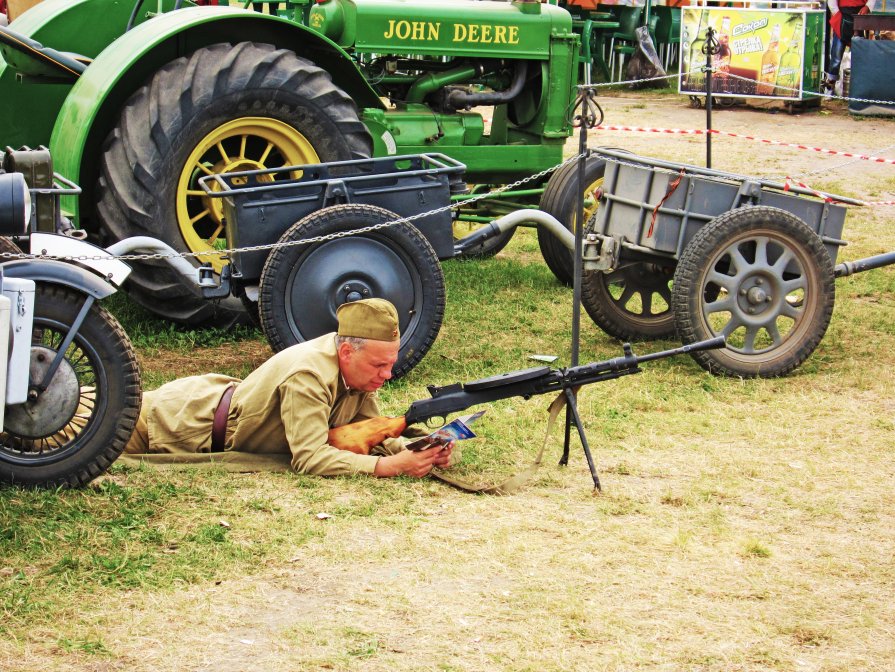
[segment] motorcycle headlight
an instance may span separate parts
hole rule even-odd
[[[27,234],[31,217],[32,205],[31,196],[23,175],[19,173],[0,174],[0,235],[23,235]]]

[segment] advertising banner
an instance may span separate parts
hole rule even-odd
[[[713,95],[772,97],[786,99],[800,99],[804,91],[817,91],[823,56],[823,12],[726,8],[703,8],[689,7],[683,9],[681,33],[681,74],[679,92],[687,94],[705,94],[705,77],[706,55],[702,53],[708,27],[712,27],[720,49],[712,58],[713,79],[712,84]]]

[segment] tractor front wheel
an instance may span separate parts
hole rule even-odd
[[[214,44],[163,66],[125,105],[117,126],[105,142],[98,188],[99,227],[105,245],[137,234],[157,237],[181,252],[200,253],[228,248],[220,200],[208,196],[197,183],[201,177],[213,174],[360,158],[371,155],[371,140],[350,97],[334,85],[325,71],[291,52],[264,43]],[[163,260],[136,262],[128,285],[132,297],[153,312],[177,322],[194,325],[228,321],[243,310],[238,299],[225,300],[225,310],[199,298]],[[223,262],[217,254],[200,257],[220,271]]]

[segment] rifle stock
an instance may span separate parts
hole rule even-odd
[[[608,380],[641,372],[639,364],[682,354],[723,347],[726,339],[719,337],[641,356],[635,356],[629,343],[624,344],[624,356],[564,369],[553,369],[545,366],[519,370],[465,383],[456,383],[444,386],[428,386],[431,398],[413,401],[404,416],[393,418],[374,418],[329,430],[329,444],[339,448],[367,454],[387,437],[397,437],[407,426],[437,418],[446,419],[449,415],[480,404],[517,396],[527,399],[536,395],[561,392],[566,389]]]

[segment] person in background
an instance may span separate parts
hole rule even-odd
[[[839,78],[839,73],[845,48],[850,46],[854,31],[854,16],[866,14],[873,10],[875,0],[828,0],[828,6],[830,13],[831,43],[830,48],[830,57],[828,61],[822,87],[826,91],[832,91]]]

